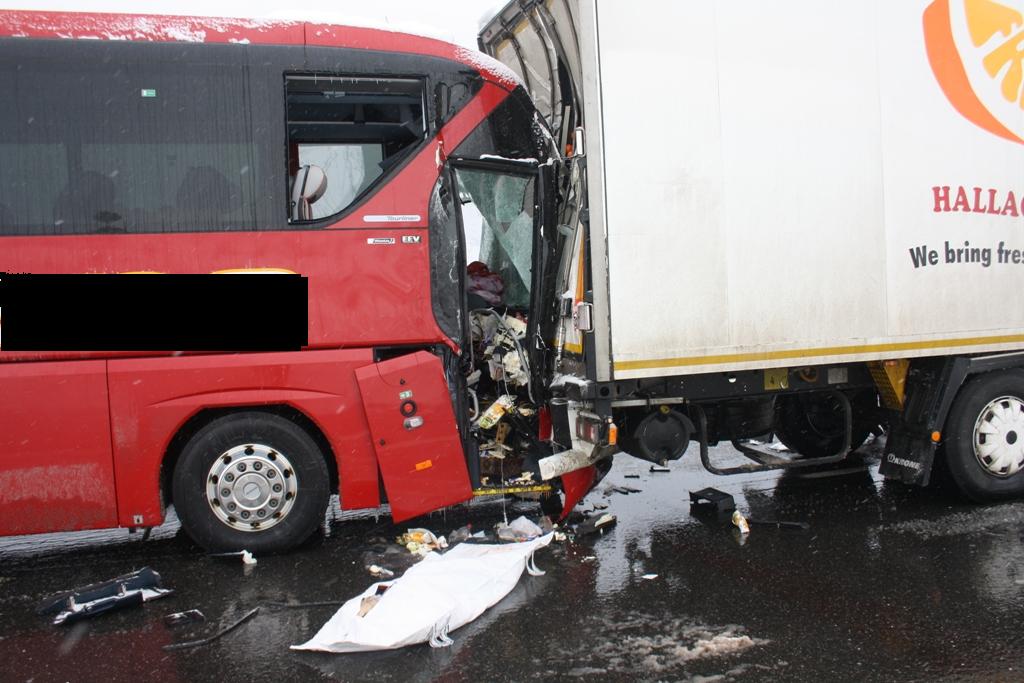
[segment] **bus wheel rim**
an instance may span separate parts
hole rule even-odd
[[[1024,467],[1024,401],[1015,396],[1002,396],[989,402],[980,413],[973,430],[973,440],[974,452],[978,462],[989,475],[1002,478],[1013,476]]]
[[[230,528],[245,532],[260,532],[281,523],[293,508],[297,497],[298,480],[294,469],[286,455],[267,445],[254,443],[238,445],[220,454],[210,467],[206,482],[206,495],[208,503],[216,518]]]

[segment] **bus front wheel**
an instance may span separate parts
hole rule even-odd
[[[290,549],[307,539],[323,521],[329,494],[329,478],[323,453],[306,431],[291,421],[274,414],[245,411],[217,418],[198,431],[185,445],[173,473],[173,495],[176,511],[184,529],[200,545],[209,551],[236,551],[245,549],[255,553],[281,552]]]

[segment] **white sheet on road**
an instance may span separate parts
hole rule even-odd
[[[550,533],[528,542],[497,545],[463,543],[441,555],[432,552],[398,579],[375,583],[361,594],[347,601],[310,641],[291,649],[340,653],[394,649],[435,639],[444,642],[446,634],[472,621],[510,592],[515,586],[535,551],[551,542],[554,535]],[[388,587],[375,606],[361,618],[358,614],[363,598],[377,595],[378,585]]]

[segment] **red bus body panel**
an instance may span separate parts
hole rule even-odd
[[[215,18],[7,11],[0,13],[0,37],[239,43],[339,47],[419,54],[458,61],[485,77],[480,90],[387,182],[382,184],[364,201],[326,228],[184,233],[6,236],[0,242],[0,272],[59,273],[204,273],[243,269],[284,269],[308,277],[308,348],[296,353],[203,355],[0,351],[0,533],[7,534],[118,526],[152,526],[163,521],[161,470],[173,436],[189,419],[205,409],[285,404],[303,413],[324,433],[336,457],[342,505],[349,510],[380,505],[377,459],[356,371],[372,372],[374,346],[456,344],[439,329],[432,308],[428,222],[430,197],[447,157],[509,94],[516,84],[497,61],[437,40],[371,29]],[[403,475],[403,457],[381,460],[395,517],[470,498],[469,483],[444,375],[436,358],[415,367],[419,390],[430,395],[430,424],[444,424],[445,433],[424,444],[439,454],[433,473]],[[379,223],[366,217],[398,215],[410,220]],[[390,418],[395,406],[387,402],[380,420]],[[253,334],[259,334],[260,320],[253,320]]]
[[[151,526],[163,520],[159,491],[161,465],[171,438],[186,421],[202,409],[270,405],[289,405],[309,417],[331,443],[338,466],[342,504],[349,509],[379,506],[377,465],[355,378],[356,368],[372,364],[372,351],[360,349],[310,352],[197,356],[110,360],[109,367],[114,463],[119,494],[120,526]]]
[[[120,273],[146,271],[170,273],[210,273],[223,270],[269,268],[291,270],[309,278],[309,347],[318,348],[450,342],[438,327],[431,307],[429,241],[426,227],[430,195],[439,173],[437,161],[441,146],[452,149],[509,94],[489,84],[439,132],[439,142],[426,147],[393,179],[384,185],[360,208],[327,229],[274,231],[5,237],[0,255],[0,272],[61,273],[87,272]],[[65,358],[108,357],[112,354],[0,352],[0,362]],[[367,228],[363,216],[396,214],[421,217],[416,225],[388,224],[388,228]],[[393,238],[393,244],[371,244],[372,238]],[[404,244],[402,236],[421,237]]]
[[[484,54],[432,38],[371,28],[274,20],[163,15],[56,12],[43,12],[24,10],[4,10],[0,17],[0,36],[52,39],[95,39],[161,42],[186,42],[293,45],[349,48],[424,55],[461,62],[481,73],[484,77],[510,90],[519,84],[513,73],[499,62]]]
[[[473,496],[458,428],[440,360],[428,352],[419,352],[362,368],[356,372],[380,468],[394,521],[402,521],[445,506],[465,501]]]
[[[0,364],[0,414],[3,418],[0,428],[0,534],[22,534],[109,527],[118,525],[113,467],[111,457],[108,403],[105,361],[94,361]]]

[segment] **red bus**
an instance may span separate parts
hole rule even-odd
[[[110,527],[145,528],[160,524],[172,503],[186,531],[206,549],[285,550],[305,540],[321,523],[332,491],[346,510],[389,504],[396,522],[487,493],[553,494],[537,475],[536,459],[552,452],[545,374],[558,313],[551,291],[558,235],[554,208],[560,170],[557,147],[515,76],[484,55],[430,39],[363,28],[225,19],[4,11],[0,18],[0,268],[6,273],[298,273],[308,278],[308,346],[297,352],[253,353],[0,352],[0,533],[9,535]],[[594,483],[595,471],[590,467],[563,478],[569,507]],[[251,320],[251,334],[259,336],[263,320]]]

